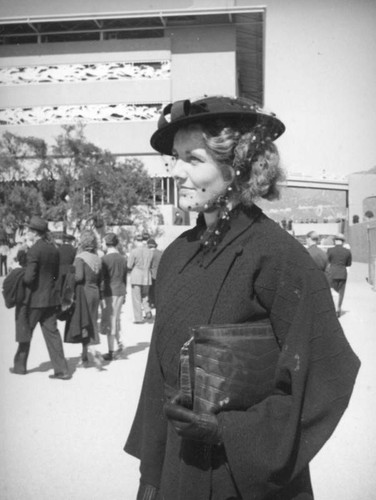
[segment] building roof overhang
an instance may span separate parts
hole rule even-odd
[[[3,15],[0,19],[0,47],[18,44],[37,44],[76,41],[92,41],[97,40],[147,38],[165,37],[165,29],[180,29],[196,27],[217,27],[235,26],[236,32],[236,50],[238,77],[238,94],[253,99],[259,106],[264,104],[264,37],[266,8],[261,6],[250,7],[234,6],[219,8],[201,8],[125,11],[88,13],[75,11],[69,14],[43,14],[36,13],[32,15]]]
[[[26,24],[41,23],[72,22],[86,21],[93,22],[98,28],[102,21],[110,20],[143,19],[158,19],[163,27],[172,17],[175,21],[182,20],[188,16],[192,18],[206,16],[226,16],[229,22],[234,22],[233,15],[253,13],[262,13],[266,11],[264,6],[245,7],[243,6],[227,6],[229,7],[215,8],[163,9],[154,10],[150,9],[137,11],[121,10],[117,11],[87,12],[76,12],[60,14],[56,13],[52,14],[42,14],[38,13],[25,15],[2,15],[0,18],[0,24]],[[210,17],[206,19],[210,21]]]

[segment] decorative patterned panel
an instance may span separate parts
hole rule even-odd
[[[61,106],[54,107],[50,106],[43,107],[23,108],[6,108],[0,109],[0,125],[64,124],[81,122],[85,123],[96,122],[130,121],[141,120],[157,120],[160,114],[162,108],[162,104],[156,103],[154,104],[117,104],[111,105],[105,104],[101,105]]]
[[[6,67],[0,68],[0,85],[12,85],[60,83],[80,83],[110,81],[137,80],[138,79],[166,79],[170,78],[171,70],[170,60],[157,62],[122,62],[100,63],[78,64],[67,64],[13,67]]]

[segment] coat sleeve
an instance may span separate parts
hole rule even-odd
[[[129,270],[132,270],[134,266],[135,261],[134,257],[134,253],[132,250],[129,255],[128,261],[127,262],[127,266]]]
[[[352,256],[351,251],[349,251],[347,260],[346,265],[346,267],[350,267],[352,264]]]
[[[123,275],[123,282],[126,288],[127,284],[127,280],[128,270],[127,258],[125,257],[124,257],[125,262],[124,266]]]
[[[74,262],[75,270],[75,279],[77,283],[82,284],[83,284],[85,277],[84,265],[84,261],[80,258],[76,258]]]
[[[39,264],[39,256],[37,251],[35,247],[31,247],[27,253],[27,261],[24,278],[23,280],[25,284],[29,287],[34,283],[37,278],[38,274]]]
[[[269,312],[273,327],[281,347],[281,351],[275,375],[274,389],[271,395],[246,411],[232,411],[219,413],[218,417],[224,438],[224,444],[230,468],[243,498],[262,499],[280,490],[301,472],[320,449],[333,432],[348,404],[360,363],[347,342],[336,316],[328,285],[322,272],[305,262],[299,262],[299,256],[291,255],[281,266],[277,261],[268,267],[264,265],[257,278],[254,290],[259,300]]]
[[[105,287],[104,278],[103,269],[101,266],[99,269],[97,280],[97,284],[99,292],[100,299],[101,301],[104,297],[104,291]]]
[[[150,347],[141,394],[132,427],[126,443],[124,449],[128,453],[141,460],[140,470],[141,474],[141,481],[145,483],[159,488],[164,459],[167,431],[167,421],[163,411],[163,406],[165,401],[164,392],[164,384],[156,350],[156,342],[155,335],[153,335]]]

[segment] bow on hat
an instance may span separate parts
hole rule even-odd
[[[187,99],[171,103],[165,107],[158,121],[158,128],[162,127],[168,123],[172,123],[182,118],[189,116],[207,112],[209,111],[206,103],[196,104],[192,104],[190,100]]]

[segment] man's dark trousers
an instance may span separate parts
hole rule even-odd
[[[56,307],[51,307],[47,308],[28,308],[28,321],[31,332],[35,329],[36,325],[40,323],[41,328],[55,374],[60,373],[66,373],[68,369],[67,363],[65,358],[61,336],[57,326]]]

